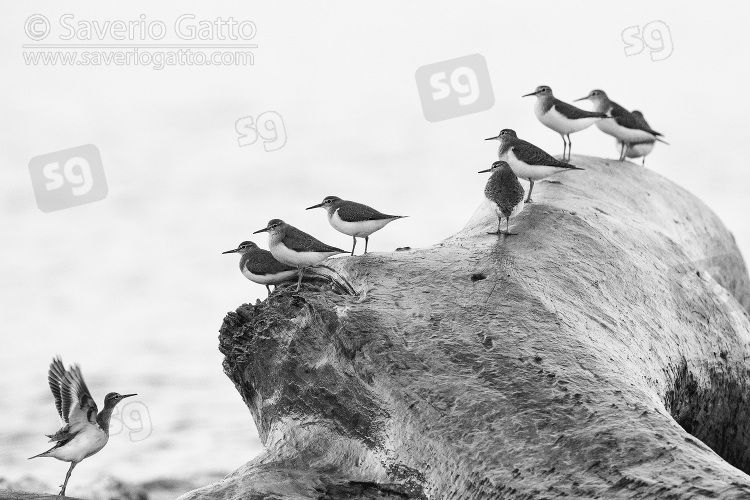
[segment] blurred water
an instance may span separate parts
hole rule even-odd
[[[25,460],[47,448],[45,435],[59,427],[45,375],[50,359],[59,353],[66,363],[78,362],[99,405],[107,391],[135,392],[148,411],[152,432],[145,440],[120,431],[103,451],[77,468],[70,489],[105,472],[133,481],[229,472],[261,451],[251,416],[222,370],[216,334],[226,312],[266,294],[239,274],[236,255],[220,255],[247,238],[265,246],[265,239],[250,234],[277,216],[335,245],[347,248],[351,239],[330,229],[322,213],[303,210],[328,195],[360,200],[387,212],[411,215],[372,236],[371,251],[430,245],[460,229],[481,200],[485,177],[475,174],[495,159],[496,144],[482,141],[506,126],[553,153],[561,153],[560,138],[535,120],[530,99],[519,98],[540,84],[550,84],[558,96],[570,101],[600,87],[625,106],[641,108],[654,128],[665,133],[672,146],[658,145],[646,164],[694,192],[722,217],[747,255],[750,231],[746,223],[748,180],[744,141],[750,102],[736,97],[750,82],[743,62],[749,42],[742,23],[748,7],[724,4],[725,17],[720,26],[707,23],[710,7],[687,10],[678,3],[631,2],[598,13],[599,3],[585,1],[573,18],[568,7],[546,2],[543,17],[535,6],[380,3],[376,12],[338,1],[321,8],[299,4],[182,4],[180,9],[135,2],[124,6],[85,4],[75,8],[77,18],[172,18],[185,11],[210,19],[219,15],[253,19],[259,30],[255,67],[169,68],[159,71],[141,67],[27,67],[20,57],[23,21],[35,11],[58,17],[63,8],[51,3],[14,4],[0,22],[4,73],[0,199],[0,367],[0,475],[13,478],[28,474],[61,480],[68,465],[49,459]],[[491,111],[429,124],[422,115],[413,74],[422,65],[474,53],[486,56],[497,102]],[[104,201],[47,214],[37,210],[26,165],[33,156],[90,143],[100,149],[110,193]],[[656,19],[668,22],[675,41],[672,57],[653,63],[647,55],[624,57],[621,30]],[[282,115],[288,138],[282,150],[265,152],[261,143],[239,148],[235,121],[271,110]],[[573,136],[574,153],[615,157],[612,139],[593,128]],[[566,36],[557,42],[550,37],[565,17]]]

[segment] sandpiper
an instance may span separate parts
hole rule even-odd
[[[406,217],[384,214],[368,206],[351,201],[344,200],[335,196],[327,196],[322,202],[307,208],[306,210],[322,207],[326,208],[329,224],[340,232],[353,237],[353,244],[351,253],[353,257],[358,237],[365,238],[365,248],[364,253],[366,254],[370,235],[379,230],[392,221]]]
[[[608,118],[607,113],[586,111],[558,99],[554,97],[552,90],[549,86],[543,85],[537,87],[534,92],[525,95],[521,97],[536,96],[537,100],[534,110],[536,116],[541,123],[560,134],[564,142],[563,161],[569,161],[572,144],[569,134],[584,130],[603,118]]]
[[[598,121],[596,125],[603,132],[614,137],[623,144],[621,150],[619,161],[623,161],[625,157],[625,152],[629,144],[635,144],[658,140],[664,142],[661,138],[662,134],[655,131],[643,121],[640,120],[626,109],[615,102],[610,100],[605,92],[597,89],[592,91],[586,96],[574,101],[587,100],[592,101],[596,111],[608,114],[612,119]]]
[[[488,234],[507,235],[514,235],[518,233],[509,233],[509,219],[522,211],[524,204],[524,190],[517,177],[508,163],[504,161],[495,161],[490,169],[479,171],[479,173],[493,172],[485,187],[485,197],[494,204],[496,213],[498,217],[498,227],[497,232]],[[504,215],[506,222],[506,230],[502,231],[500,226]]]
[[[299,271],[298,281],[296,291],[300,290],[304,268],[318,264],[330,256],[347,252],[341,249],[327,245],[308,234],[290,225],[279,219],[273,219],[268,222],[267,227],[254,232],[253,234],[264,232],[269,232],[269,249],[274,258],[284,264],[297,267]]]
[[[500,141],[498,156],[500,160],[507,161],[517,176],[530,181],[530,188],[526,203],[532,203],[531,195],[534,186],[534,182],[560,172],[572,170],[585,170],[568,163],[558,160],[533,144],[518,138],[516,132],[510,129],[503,129],[497,136],[488,138],[485,140],[496,140]]]
[[[97,406],[85,383],[78,365],[72,366],[66,371],[61,360],[58,356],[52,361],[48,373],[48,380],[58,413],[65,425],[53,435],[47,435],[51,442],[56,442],[54,447],[45,452],[30,458],[45,457],[53,457],[59,460],[71,463],[59,495],[64,497],[67,484],[74,467],[84,459],[100,451],[108,443],[110,418],[114,407],[123,399],[137,394],[122,395],[114,392],[108,393],[105,397],[103,410],[99,413]]]
[[[269,297],[271,293],[269,285],[277,285],[294,278],[298,276],[299,270],[295,267],[284,264],[275,259],[269,251],[261,249],[252,241],[244,241],[235,249],[226,251],[221,254],[237,253],[241,254],[239,266],[242,273],[246,278],[256,283],[266,285]]]
[[[632,143],[627,146],[625,152],[625,158],[642,158],[642,166],[645,167],[645,157],[653,151],[656,141],[651,140],[639,143]],[[635,110],[631,113],[647,127],[648,125],[641,111]],[[617,140],[618,147],[622,148],[622,143]]]

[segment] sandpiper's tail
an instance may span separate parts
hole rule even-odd
[[[56,448],[57,448],[57,445],[44,452],[34,456],[28,458],[29,460],[34,458],[47,456],[48,452],[49,453]]]
[[[569,163],[563,162],[559,162],[563,164],[564,165],[555,165],[559,168],[567,170],[585,170],[584,168],[578,167]]]

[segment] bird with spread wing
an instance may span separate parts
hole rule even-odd
[[[51,363],[48,374],[48,380],[58,413],[65,425],[53,435],[47,435],[55,445],[49,450],[30,458],[51,457],[71,463],[59,495],[64,496],[68,481],[73,470],[78,463],[101,450],[109,440],[109,424],[112,411],[121,400],[137,394],[127,394],[123,395],[113,392],[106,395],[103,409],[100,413],[85,383],[79,366],[75,365],[66,370],[60,358],[56,357]]]

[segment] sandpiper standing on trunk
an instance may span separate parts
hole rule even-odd
[[[552,90],[549,86],[542,85],[537,87],[535,91],[521,97],[536,96],[537,100],[534,110],[536,116],[541,123],[560,134],[564,142],[563,161],[570,160],[572,143],[569,134],[584,130],[603,118],[608,118],[607,113],[586,111],[562,101],[554,97]]]
[[[45,457],[52,457],[71,464],[59,495],[64,497],[67,484],[74,467],[84,459],[100,451],[108,443],[110,418],[114,407],[123,399],[137,394],[128,394],[108,393],[105,397],[103,410],[99,413],[97,406],[84,382],[79,366],[75,364],[66,371],[61,360],[58,356],[52,361],[48,373],[48,380],[58,413],[65,425],[53,435],[47,435],[51,442],[56,442],[54,447],[45,452],[30,458]]]
[[[623,161],[625,157],[625,151],[630,144],[635,144],[658,140],[663,143],[662,134],[653,130],[645,122],[640,120],[626,109],[615,102],[610,100],[605,92],[597,89],[592,91],[586,96],[574,101],[591,100],[596,111],[608,114],[613,119],[601,120],[596,123],[597,127],[603,132],[614,137],[623,144],[621,150],[619,161]]]
[[[498,151],[499,160],[507,161],[517,176],[530,181],[530,188],[526,203],[532,203],[531,195],[534,186],[534,182],[560,172],[574,170],[585,170],[568,163],[558,160],[533,144],[518,138],[516,132],[510,129],[503,129],[497,136],[488,138],[485,140],[497,140],[501,142]]]
[[[269,232],[269,249],[274,258],[284,264],[297,267],[300,271],[296,291],[300,290],[304,268],[318,264],[330,256],[347,252],[341,249],[324,244],[310,235],[290,225],[279,219],[273,219],[268,222],[267,227],[254,232],[253,234],[264,232]]]
[[[632,143],[627,146],[625,152],[625,158],[642,158],[642,166],[645,167],[645,157],[653,151],[656,140],[646,141],[638,143]],[[632,114],[647,127],[649,126],[642,113],[635,109]],[[617,140],[617,144],[620,149],[622,148],[622,143]]]
[[[493,172],[486,185],[484,193],[486,198],[495,205],[495,210],[498,217],[498,228],[496,232],[488,234],[507,235],[514,235],[518,233],[509,233],[509,219],[522,211],[524,204],[524,190],[517,177],[507,162],[503,161],[495,161],[490,169],[483,170],[478,173]],[[506,231],[501,231],[501,223],[504,216],[506,220]]]
[[[284,264],[275,259],[269,251],[261,249],[252,241],[244,241],[235,249],[226,251],[221,254],[237,253],[241,254],[239,266],[242,273],[246,278],[256,283],[266,285],[269,297],[271,293],[269,285],[277,285],[294,278],[298,276],[299,270],[295,267]]]
[[[351,201],[343,200],[335,196],[327,196],[322,202],[307,208],[306,210],[322,207],[326,208],[329,224],[340,232],[353,237],[353,244],[351,252],[352,257],[357,242],[356,237],[365,238],[365,255],[367,252],[367,248],[370,235],[379,230],[392,221],[406,217],[384,214],[368,206]]]

